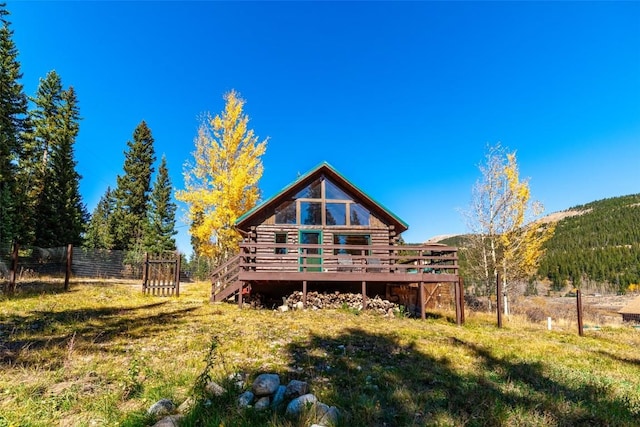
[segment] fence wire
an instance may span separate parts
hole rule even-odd
[[[72,250],[71,266],[72,278],[79,278],[137,280],[142,280],[144,264],[144,253],[132,251],[95,249],[75,247]],[[49,279],[64,279],[66,270],[67,256],[67,247],[42,248],[33,246],[19,246],[16,273],[16,283]],[[0,246],[0,282],[8,282],[12,264],[12,246]],[[189,281],[191,275],[188,270],[188,266],[183,264],[180,273],[181,281]]]

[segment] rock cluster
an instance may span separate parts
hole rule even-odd
[[[242,408],[252,407],[256,410],[276,410],[286,407],[285,415],[289,417],[298,417],[304,413],[308,416],[312,423],[312,427],[320,427],[334,425],[337,421],[339,414],[337,407],[327,405],[319,401],[315,395],[309,392],[308,384],[304,381],[292,380],[286,385],[281,384],[279,375],[271,373],[265,373],[257,376],[249,389],[241,393],[237,399],[238,406]],[[179,426],[182,415],[192,407],[194,401],[190,398],[178,407],[169,399],[161,399],[149,408],[148,414],[157,417],[163,417],[152,427],[168,427]],[[220,396],[227,391],[215,382],[209,382],[206,387],[207,393],[213,396]],[[237,384],[242,385],[244,381],[240,380]]]
[[[307,292],[306,308],[314,310],[325,309],[335,309],[346,308],[354,310],[363,310],[363,304],[362,294],[346,293],[335,292],[331,293],[321,293],[315,292]],[[367,310],[372,310],[384,315],[392,315],[400,310],[399,305],[376,296],[372,298],[367,298]],[[303,292],[297,291],[285,298],[283,305],[278,309],[284,311],[291,309],[303,309]]]

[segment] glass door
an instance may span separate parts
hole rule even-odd
[[[322,265],[321,248],[315,248],[303,247],[306,245],[318,245],[322,243],[322,235],[321,231],[301,230],[299,235],[301,248],[300,249],[300,271],[315,272],[322,271],[321,263]]]

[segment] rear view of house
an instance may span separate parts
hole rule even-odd
[[[239,254],[217,270],[213,276],[212,301],[218,301],[249,291],[276,298],[300,289],[306,297],[307,290],[351,292],[362,292],[365,302],[367,296],[380,295],[392,300],[414,299],[424,316],[425,288],[441,290],[442,285],[458,284],[457,248],[438,245],[399,245],[399,236],[409,228],[407,224],[353,184],[327,163],[322,163],[273,196],[245,214],[237,220],[236,227],[244,237]],[[397,301],[404,304],[408,301]]]

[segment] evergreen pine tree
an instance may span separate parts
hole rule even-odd
[[[55,181],[51,187],[56,193],[52,203],[59,219],[57,225],[56,239],[52,243],[54,247],[70,243],[76,245],[81,245],[86,223],[88,218],[88,214],[80,196],[79,183],[81,177],[77,172],[73,146],[79,130],[79,114],[75,89],[71,87],[67,90],[62,92],[61,125],[59,132],[58,142],[51,152],[51,176]]]
[[[22,193],[17,191],[17,171],[15,166],[20,157],[21,147],[21,136],[27,127],[26,117],[27,113],[27,98],[19,81],[22,77],[20,69],[20,64],[17,59],[18,52],[12,38],[14,33],[10,28],[10,23],[6,18],[9,14],[4,3],[0,3],[0,149],[0,248],[9,245],[13,239],[22,240],[23,224],[19,211],[23,200],[19,197]]]
[[[178,233],[175,230],[175,221],[176,205],[171,198],[172,188],[165,157],[163,155],[158,171],[151,195],[148,216],[148,228],[144,238],[146,250],[153,253],[161,253],[167,251],[176,251],[176,246],[175,240],[173,236]]]
[[[133,134],[133,142],[127,141],[128,151],[125,151],[124,174],[117,177],[117,187],[114,193],[116,203],[113,217],[114,223],[114,249],[129,250],[141,250],[143,245],[143,239],[147,221],[147,212],[149,199],[151,176],[154,171],[153,164],[155,160],[155,154],[153,145],[154,141],[150,129],[143,120],[136,128]]]
[[[24,182],[28,182],[27,195],[33,216],[35,244],[42,247],[60,246],[69,243],[80,245],[87,215],[79,191],[80,175],[75,171],[76,164],[73,153],[73,146],[79,130],[79,113],[75,91],[71,88],[64,90],[59,76],[54,70],[41,80],[35,96],[32,100],[36,108],[29,112],[33,129],[26,139],[25,147],[21,170]]]
[[[111,220],[115,205],[115,201],[112,190],[109,186],[105,193],[101,198],[93,212],[87,227],[84,246],[93,249],[112,249],[114,242],[112,224]]]

